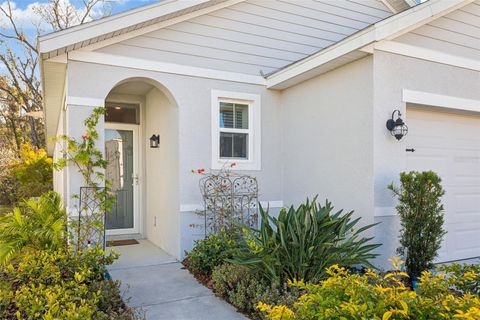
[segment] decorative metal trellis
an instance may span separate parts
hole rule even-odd
[[[237,175],[230,172],[220,171],[219,173],[207,175],[199,180],[200,188],[204,203],[204,209],[205,235],[218,231],[223,227],[231,227],[237,224],[246,225],[250,227],[256,227],[258,222],[258,184],[256,178],[246,175]]]
[[[97,187],[81,187],[80,189],[78,214],[78,220],[76,223],[76,242],[77,250],[84,250],[89,247],[99,245],[104,249],[106,244],[105,221],[106,212],[104,210],[105,192],[105,188]]]

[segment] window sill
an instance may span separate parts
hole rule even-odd
[[[224,168],[233,171],[257,171],[261,170],[261,165],[259,162],[242,160],[225,160],[221,159],[223,160],[219,160],[212,162],[211,169],[214,170],[220,170]],[[232,167],[231,166],[232,163],[235,163],[236,165]]]

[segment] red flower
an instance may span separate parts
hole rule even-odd
[[[236,166],[236,163],[234,162],[230,164],[231,169],[232,168]]]
[[[197,173],[200,174],[204,173],[205,171],[205,169],[201,168],[199,169],[197,169]]]
[[[82,139],[85,141],[85,140],[89,140],[90,138],[91,137],[85,135],[81,137],[83,138]]]

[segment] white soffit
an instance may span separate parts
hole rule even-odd
[[[186,15],[193,12],[219,4],[231,2],[223,0],[191,0],[187,1],[173,0],[160,1],[160,2],[124,12],[101,19],[42,36],[38,38],[38,43],[39,51],[43,54],[43,58],[46,59],[102,41],[106,39],[150,26],[171,19]],[[238,0],[234,2],[244,1]]]
[[[308,73],[310,78],[311,77],[322,73],[317,71],[322,66],[338,59],[343,56],[366,47],[376,42],[384,40],[390,40],[419,27],[425,24],[473,2],[475,0],[452,1],[454,0],[430,0],[422,4],[390,17],[352,35],[325,49],[288,66],[272,74],[267,77],[267,87],[273,89],[284,89],[290,86],[305,80],[305,74]]]

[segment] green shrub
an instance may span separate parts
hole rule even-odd
[[[57,249],[65,245],[66,221],[66,213],[62,206],[60,196],[53,192],[49,192],[36,199],[31,199],[24,202],[20,207],[14,208],[13,212],[0,218],[0,263],[4,263],[19,253],[24,250],[36,250]]]
[[[0,301],[9,303],[3,310],[4,314],[13,313],[24,319],[131,319],[133,315],[132,311],[124,305],[119,294],[118,283],[104,280],[105,265],[112,263],[116,256],[112,254],[105,256],[105,252],[98,248],[93,248],[77,254],[68,249],[57,249],[59,250],[36,251],[29,254],[25,254],[14,264],[5,265],[2,270],[2,277],[5,282],[0,295]],[[4,287],[7,282],[10,287]],[[5,292],[12,292],[10,296]]]
[[[270,283],[248,267],[244,266],[229,264],[225,264],[215,268],[212,273],[213,287],[214,292],[225,299],[239,310],[250,315],[254,318],[261,318],[261,314],[256,309],[256,305],[261,301],[271,304],[284,304],[291,305],[299,295],[296,290],[281,290],[274,284]]]
[[[306,281],[318,281],[325,276],[325,269],[334,264],[349,266],[357,264],[364,264],[369,265],[369,259],[374,258],[372,250],[380,246],[375,244],[367,244],[371,238],[362,238],[361,233],[374,225],[368,225],[358,229],[354,229],[360,218],[352,220],[353,211],[342,215],[342,210],[332,214],[333,206],[327,200],[325,206],[318,204],[315,197],[312,202],[308,200],[297,208],[282,209],[277,219],[272,216],[260,206],[260,212],[262,220],[260,229],[251,229],[245,230],[247,240],[243,242],[243,250],[239,251],[230,261],[235,264],[246,265],[260,273],[272,282],[282,284],[294,279],[302,279]]]
[[[238,249],[239,233],[234,229],[221,229],[219,232],[210,234],[204,239],[196,241],[193,249],[187,254],[186,258],[189,264],[190,269],[195,272],[200,272],[206,275],[210,275],[215,267],[222,265],[227,259],[232,257],[234,252]]]
[[[10,158],[8,163],[3,163],[1,167],[2,171],[0,175],[0,203],[4,205],[15,205],[24,200],[27,200],[32,197],[37,197],[53,189],[53,170],[52,159],[48,157],[47,152],[43,149],[37,149],[33,146],[29,144],[22,144],[20,151],[20,158]]]
[[[407,173],[400,173],[401,188],[397,188],[392,185],[388,187],[398,199],[399,202],[396,208],[400,218],[401,223],[400,238],[400,246],[397,251],[405,260],[406,272],[413,278],[420,276],[422,272],[433,268],[433,262],[436,257],[440,248],[443,237],[446,233],[443,228],[444,219],[443,208],[441,201],[442,197],[445,193],[441,185],[441,179],[437,174],[431,171],[421,172],[412,171]]]
[[[37,197],[53,189],[53,170],[52,159],[48,157],[47,152],[43,149],[37,149],[31,145],[27,144],[23,144],[20,151],[20,161],[14,164],[12,172],[17,182],[16,201],[26,200],[32,197]]]
[[[406,319],[424,320],[439,319],[463,319],[474,320],[480,318],[480,297],[469,294],[456,294],[449,289],[450,284],[445,281],[447,275],[443,274],[434,275],[425,271],[420,279],[418,292],[413,291],[404,284],[407,274],[398,271],[382,275],[369,270],[362,275],[352,273],[334,264],[327,270],[329,277],[318,284],[307,284],[300,282],[292,284],[306,292],[294,304],[292,309],[285,305],[278,305],[274,306],[260,302],[257,307],[265,313],[267,319],[279,319],[288,320],[299,319],[306,320],[329,319],[367,319],[371,320]]]
[[[446,274],[445,281],[449,285],[451,289],[458,291],[462,293],[469,293],[480,296],[480,265],[476,264],[459,264],[455,263],[448,265],[443,265],[436,268],[438,272]]]

